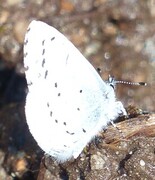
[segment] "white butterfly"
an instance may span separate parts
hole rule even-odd
[[[126,115],[126,112],[121,102],[117,101],[116,102],[114,90],[110,84],[103,81],[92,66],[74,46],[68,39],[54,28],[40,21],[32,21],[29,26],[25,37],[24,46],[24,65],[26,69],[26,76],[28,87],[28,91],[25,108],[27,122],[29,127],[30,131],[40,147],[48,154],[54,157],[57,161],[62,162],[66,161],[73,157],[77,158],[83,149],[97,133],[107,126],[107,123],[116,119],[121,114]]]

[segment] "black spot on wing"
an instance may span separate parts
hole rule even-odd
[[[58,123],[58,120],[55,119],[55,122]]]
[[[67,134],[74,135],[76,133],[72,133],[68,131],[66,131]]]
[[[54,37],[52,37],[51,40],[52,41],[56,38]]]
[[[82,128],[82,130],[85,134],[86,132],[86,130]]]
[[[55,87],[57,88],[57,83],[55,83]]]
[[[45,58],[43,58],[42,63],[42,67],[44,67],[45,63]]]
[[[66,127],[66,122],[64,122],[63,123]]]
[[[45,42],[45,40],[42,41],[42,46],[44,46]]]
[[[47,103],[47,107],[49,107],[50,106],[48,101]]]
[[[39,73],[38,76],[39,79],[41,77],[41,73]]]
[[[28,54],[27,52],[25,53],[24,54],[24,58],[26,58]]]
[[[80,93],[82,93],[82,90],[80,90]]]
[[[50,112],[50,116],[52,117],[52,113],[53,114],[51,110]]]
[[[80,108],[77,108],[78,111],[80,111]]]
[[[23,68],[25,69],[23,70],[28,71],[29,70],[29,66],[27,66]]]
[[[109,98],[108,95],[110,93],[105,93],[107,94],[103,94],[103,98],[104,96],[106,100],[107,99]]]
[[[26,39],[24,43],[24,45],[27,45],[28,41],[28,39]]]
[[[43,56],[45,53],[45,49],[43,49],[42,54]]]
[[[48,69],[47,71],[46,69],[44,78],[46,79],[48,74]]]
[[[69,53],[66,58],[66,65],[67,65],[69,57]]]
[[[58,96],[62,95],[60,94],[62,93],[58,93]]]

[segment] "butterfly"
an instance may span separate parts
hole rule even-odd
[[[25,111],[27,123],[30,131],[36,141],[43,151],[51,156],[59,162],[64,162],[72,158],[77,158],[80,154],[85,146],[90,142],[92,138],[96,136],[102,129],[106,127],[108,123],[113,121],[121,114],[126,116],[126,112],[121,102],[116,100],[115,94],[113,86],[113,82],[109,82],[103,81],[92,65],[84,57],[66,37],[53,27],[50,26],[43,22],[39,21],[33,20],[28,27],[25,37],[24,44],[24,64],[28,90],[25,106]]]

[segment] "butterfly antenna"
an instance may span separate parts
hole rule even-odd
[[[114,82],[117,84],[124,84],[133,85],[140,86],[138,85],[142,86],[146,86],[148,84],[144,82],[134,82],[122,81],[118,81],[120,80]]]
[[[123,84],[132,85],[141,86],[145,86],[148,84],[144,82],[132,82],[119,80],[115,80],[114,77],[109,75],[108,83],[113,87],[115,87],[116,84]]]

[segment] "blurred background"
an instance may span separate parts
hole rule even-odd
[[[135,82],[143,81],[149,84],[145,86],[117,85],[116,90],[117,98],[122,101],[125,107],[133,105],[145,111],[151,112],[155,111],[155,21],[155,0],[114,0],[91,0],[87,1],[79,0],[38,0],[34,1],[26,0],[0,0],[0,156],[2,160],[0,162],[0,177],[19,178],[36,178],[37,171],[30,172],[29,169],[39,169],[38,163],[44,153],[38,148],[28,130],[25,122],[24,111],[24,106],[27,88],[24,74],[23,63],[23,43],[24,37],[27,27],[31,20],[35,19],[43,21],[56,28],[66,36],[81,52],[90,62],[96,68],[100,68],[103,80],[107,80],[109,75],[114,76],[116,80],[121,80]],[[34,152],[34,147],[37,150]]]

